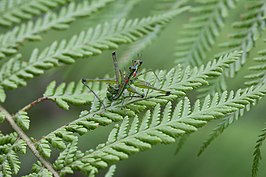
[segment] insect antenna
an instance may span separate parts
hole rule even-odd
[[[106,108],[106,107],[103,102],[93,90],[87,85],[86,80],[87,79],[82,79],[82,82],[85,86],[86,87],[89,89],[98,100],[100,103],[104,108],[105,110]]]

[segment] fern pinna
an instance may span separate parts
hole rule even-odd
[[[10,125],[10,129],[3,128],[0,132],[0,176],[9,177],[15,175],[29,177],[42,176],[53,177],[64,176],[81,172],[88,176],[94,177],[104,168],[110,168],[104,176],[109,177],[115,175],[116,163],[127,158],[136,153],[153,148],[157,144],[172,144],[179,138],[179,145],[184,144],[187,137],[212,120],[218,120],[222,121],[203,144],[200,150],[200,155],[208,145],[232,123],[253,107],[266,94],[264,57],[265,49],[258,51],[259,57],[255,57],[249,72],[245,77],[247,79],[244,87],[230,90],[219,87],[225,83],[228,76],[235,77],[236,73],[243,68],[259,36],[263,34],[265,20],[264,13],[266,7],[264,1],[258,1],[246,7],[248,12],[243,15],[239,22],[234,23],[235,30],[239,30],[237,34],[231,34],[232,39],[221,45],[230,49],[222,49],[220,53],[215,52],[209,62],[206,57],[212,52],[216,45],[216,41],[222,33],[226,24],[227,17],[238,9],[240,3],[236,0],[198,0],[194,3],[184,0],[179,1],[171,0],[156,0],[147,17],[136,17],[133,12],[144,2],[137,0],[128,2],[124,0],[79,0],[75,1],[63,0],[0,0],[0,121],[1,125]],[[142,52],[148,45],[152,47],[156,41],[167,30],[169,22],[176,23],[176,18],[180,15],[187,12],[193,14],[191,20],[185,25],[184,36],[177,35],[172,37],[179,44],[173,50],[177,64],[173,64],[170,69],[158,69],[153,72],[143,69],[135,79],[149,83],[151,87],[135,84],[136,92],[145,93],[144,97],[134,97],[125,90],[117,100],[107,100],[108,84],[95,79],[87,85],[94,93],[90,92],[81,82],[80,75],[75,81],[67,82],[61,82],[54,78],[49,78],[50,84],[48,84],[42,96],[22,107],[13,113],[8,112],[8,104],[12,96],[11,90],[16,90],[20,87],[31,85],[30,81],[40,75],[46,75],[51,69],[75,64],[77,59],[90,58],[98,55],[102,55],[105,50],[109,53],[123,45],[122,58],[119,62],[119,66],[126,66],[137,54]],[[73,104],[85,109],[73,120],[38,138],[29,136],[33,124],[30,120],[36,117],[30,110],[37,104],[41,104],[45,101],[53,102],[64,110],[70,110]],[[80,149],[81,136],[91,134],[96,128],[113,126],[106,141],[90,149]],[[71,30],[80,19],[89,23],[65,39],[57,39],[47,44],[45,31],[56,30],[62,32]],[[261,148],[265,138],[265,129],[263,129],[255,145],[252,173],[253,177],[257,175],[258,167],[262,154]],[[36,158],[32,165],[32,169],[27,171],[21,168],[24,162],[20,158],[28,148]],[[44,47],[34,47],[28,50],[27,45],[33,41],[42,43]],[[196,90],[201,92],[200,99],[192,98]],[[122,80],[129,70],[120,68]],[[144,56],[144,67],[149,68],[148,64],[149,57]],[[225,79],[217,86],[207,86],[218,81]],[[161,94],[162,89],[171,94]],[[27,54],[23,51],[26,45]]]

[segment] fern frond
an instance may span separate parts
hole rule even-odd
[[[125,18],[128,18],[128,15],[132,10],[140,1],[141,0],[133,0],[129,1],[125,0],[116,0],[116,2],[109,5],[109,6],[102,10],[102,12],[96,15],[91,18],[91,22],[96,24],[103,23],[107,21],[111,21],[114,19],[121,20]],[[126,3],[126,7],[125,5]]]
[[[252,177],[256,177],[257,175],[258,170],[260,161],[262,157],[261,154],[261,148],[266,137],[266,128],[265,128],[261,131],[261,135],[260,133],[258,140],[256,142],[255,149],[253,154],[254,158],[253,157],[252,173]]]
[[[24,130],[28,130],[30,125],[30,120],[27,114],[27,112],[23,111],[19,111],[14,117],[14,119],[18,126],[19,126]]]
[[[233,114],[226,118],[213,129],[209,136],[203,143],[200,148],[199,153],[198,151],[198,156],[202,154],[213,141],[224,132],[226,128],[227,128],[233,123],[237,120],[244,115],[245,111],[250,111],[251,107],[250,105],[246,105],[248,106],[244,107],[237,111]],[[254,101],[253,106],[257,104]],[[241,93],[236,93],[239,94]]]
[[[1,132],[0,135],[0,174],[1,174],[6,177],[10,177],[14,175],[12,174],[17,174],[20,168],[20,164],[21,164],[19,160],[18,154],[25,154],[26,152],[26,144],[23,140],[19,139],[16,133],[12,133],[8,135],[3,135]]]
[[[77,141],[78,143],[77,137],[73,142],[68,145],[64,151],[62,151],[57,159],[54,163],[55,166],[60,166],[62,169],[64,166],[68,166],[68,164],[72,163],[75,159],[75,157],[80,157],[84,155],[82,152],[78,150],[77,145]],[[67,167],[69,168],[64,168],[60,173],[60,175],[71,174],[75,173],[74,172],[71,168]]]
[[[168,96],[156,98],[159,93],[155,91],[150,91],[148,98],[142,98],[134,100],[125,101],[122,105],[120,101],[113,102],[112,104],[108,103],[106,106],[106,110],[101,110],[100,106],[101,106],[97,99],[93,100],[90,112],[86,111],[81,113],[78,119],[52,132],[46,136],[39,142],[38,141],[39,151],[45,156],[49,157],[50,151],[49,144],[57,148],[62,149],[66,148],[65,142],[72,142],[76,135],[76,133],[81,135],[98,127],[99,126],[105,126],[110,124],[113,122],[121,121],[124,116],[134,117],[138,112],[150,107],[154,107],[157,103],[165,104],[169,101],[181,96],[185,96],[185,92],[206,84],[205,78],[214,77],[221,75],[223,68],[227,67],[231,63],[240,55],[240,52],[233,52],[233,53],[223,56],[219,59],[208,63],[205,67],[203,66],[199,68],[190,69],[190,66],[184,69],[180,66],[172,69],[168,72],[162,71],[157,74],[159,78],[165,78],[158,81],[153,74],[147,73],[144,77],[146,81],[150,81],[153,86],[171,91],[172,94]],[[107,93],[104,89],[102,93]],[[98,88],[103,86],[99,85]]]
[[[194,82],[194,80],[201,80],[205,82],[207,82],[206,80],[212,79],[217,77],[220,76],[223,71],[223,67],[224,69],[230,65],[227,64],[229,64],[236,60],[240,57],[241,53],[242,52],[236,51],[233,52],[226,55],[221,56],[217,61],[215,60],[212,62],[208,62],[205,67],[205,70],[203,66],[203,64],[198,71],[197,73],[195,67],[193,71],[193,72],[190,76],[191,81],[187,81],[192,83],[189,84],[196,84]],[[182,80],[177,82],[180,83],[178,84],[182,83]],[[200,84],[203,85],[207,85],[205,84]],[[186,78],[185,81],[187,82]],[[188,86],[189,83],[187,83]],[[212,68],[213,66],[213,70]],[[217,69],[214,69],[215,68]],[[186,70],[187,72],[187,69]]]
[[[63,30],[69,28],[69,24],[77,18],[79,17],[88,16],[98,11],[114,0],[109,0],[91,1],[86,0],[80,3],[73,2],[66,6],[61,9],[59,13],[51,12],[46,13],[44,17],[40,17],[34,21],[30,21],[15,27],[10,31],[4,34],[0,35],[0,59],[6,57],[6,55],[9,55],[17,53],[19,45],[24,41],[28,39],[29,40],[41,40],[40,34],[50,29]]]
[[[227,85],[225,76],[223,75],[220,76],[216,78],[210,79],[208,81],[209,85],[204,86],[200,88],[196,91],[198,91],[198,98],[202,98],[206,96],[207,95],[214,95],[216,92],[221,93],[227,89]]]
[[[120,66],[122,67],[126,66],[126,64],[134,58],[149,45],[153,42],[152,41],[156,39],[161,30],[161,28],[160,26],[156,26],[154,31],[150,33],[146,36],[143,39],[139,40],[130,46],[129,47],[126,51],[125,50],[120,58]]]
[[[34,50],[28,62],[21,61],[18,59],[22,56],[17,56],[10,60],[2,66],[0,76],[0,87],[11,88],[15,88],[26,85],[26,80],[32,78],[36,75],[44,74],[44,71],[61,64],[71,64],[75,62],[75,59],[88,57],[93,55],[97,55],[101,54],[103,50],[118,48],[118,45],[127,43],[131,43],[141,37],[148,34],[152,31],[154,31],[154,26],[159,25],[164,25],[175,16],[184,11],[187,10],[187,6],[183,8],[160,15],[141,19],[114,21],[110,23],[106,23],[103,25],[99,25],[94,29],[90,28],[87,32],[82,31],[79,35],[75,35],[68,41],[64,40],[59,43],[55,42],[49,47],[45,49],[41,52],[37,49]],[[2,96],[0,100],[4,100]],[[1,96],[5,94],[0,94]]]
[[[184,135],[180,136],[180,138],[178,140],[177,146],[175,151],[175,155],[177,155],[180,151],[184,145],[188,138],[188,135]]]
[[[158,26],[156,26],[154,31],[149,34],[142,39],[139,40],[133,44],[124,52],[123,53],[122,57],[120,57],[121,67],[125,66],[130,61],[135,57],[149,45],[157,38],[159,34],[162,30],[162,27]],[[159,14],[164,13],[167,11],[181,8],[185,6],[187,1],[188,0],[179,0],[177,1],[175,0],[175,2],[168,3],[168,6],[163,8],[161,6],[160,10],[156,11],[157,13],[155,14]]]
[[[64,109],[68,110],[69,108],[69,104],[67,103],[78,104],[83,104],[93,102],[94,98],[93,94],[89,92],[87,88],[81,83],[83,82],[74,83],[76,82],[71,82],[67,84],[65,83],[61,83],[57,88],[56,86],[56,82],[54,81],[50,83],[46,89],[45,93],[42,95],[45,97],[56,102],[58,106],[59,106]],[[99,89],[96,84],[94,84],[90,86],[93,90]],[[101,84],[101,89],[105,89],[102,87],[105,85]]]
[[[254,85],[256,85],[262,83],[266,83],[266,50],[262,50],[257,53],[261,56],[254,58],[254,61],[257,63],[253,66],[249,67],[250,70],[254,72],[244,77],[249,80],[244,83],[249,86]]]
[[[35,164],[33,164],[32,171],[32,173],[28,175],[22,176],[25,177],[53,177],[52,173],[48,170],[42,166],[42,165],[39,161]]]
[[[0,25],[6,26],[10,26],[16,23],[21,23],[22,20],[26,19],[30,19],[37,15],[41,14],[42,12],[46,12],[53,8],[60,6],[58,5],[63,5],[68,2],[70,1],[68,0],[3,0],[1,1],[0,2]]]
[[[266,11],[266,2],[262,0],[263,1],[258,1],[250,2],[254,4],[248,8],[245,13],[241,15],[241,21],[236,22],[232,25],[236,28],[237,31],[235,33],[231,34],[231,40],[220,45],[224,47],[230,48],[230,50],[239,50],[243,51],[241,58],[231,65],[229,69],[225,73],[227,77],[234,77],[235,73],[241,69],[241,68],[246,62],[247,57],[251,49],[254,47],[257,40],[260,36],[266,25],[265,15]]]
[[[233,122],[233,118],[232,116],[228,118],[225,118],[217,127],[213,129],[209,136],[202,144],[198,153],[198,156],[200,156],[213,141],[224,132],[225,129],[229,127],[228,126]]]
[[[208,95],[202,104],[197,100],[192,111],[189,99],[187,98],[180,102],[173,108],[170,102],[166,105],[164,111],[160,110],[160,105],[156,105],[153,114],[148,110],[141,122],[137,116],[133,120],[131,124],[129,124],[129,118],[126,116],[120,126],[115,126],[115,127],[110,134],[106,143],[98,145],[95,150],[86,151],[83,155],[78,157],[72,156],[72,159],[76,159],[63,168],[58,164],[54,166],[58,170],[63,170],[64,168],[68,168],[80,170],[88,174],[93,170],[104,168],[115,162],[126,159],[131,155],[142,150],[150,149],[154,145],[160,143],[166,144],[175,142],[175,138],[181,135],[188,134],[197,131],[197,129],[201,127],[211,120],[222,118],[242,108],[255,102],[261,98],[266,94],[266,85],[262,85],[255,88],[248,88],[244,90],[238,90],[235,95],[232,90],[228,96],[226,91],[222,94],[220,100],[217,96],[211,99]],[[174,110],[172,114],[172,109]]]
[[[0,123],[2,123],[5,119],[5,114],[2,112],[0,112]]]
[[[116,167],[117,166],[114,165],[110,166],[110,167],[108,171],[105,175],[105,177],[113,177],[116,169]]]
[[[188,1],[189,0],[157,0],[156,4],[155,2],[154,10],[152,10],[156,13],[160,13],[165,12],[165,11],[170,9],[172,10],[180,7],[181,6],[186,5]]]
[[[219,35],[222,27],[223,27],[225,19],[228,15],[230,9],[234,8],[235,4],[236,4],[237,0],[206,0],[202,1],[190,10],[194,13],[190,20],[190,23],[186,24],[184,28],[184,36],[177,40],[177,49],[175,55],[177,59],[176,61],[180,63],[187,64],[194,66],[198,66],[202,64],[203,60],[206,56],[207,51],[211,50],[211,49],[215,42],[215,40]]]

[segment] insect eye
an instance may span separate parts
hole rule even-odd
[[[144,62],[141,60],[138,62],[141,64]]]

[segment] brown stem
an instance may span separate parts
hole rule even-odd
[[[30,149],[36,157],[43,165],[46,168],[52,173],[54,177],[59,177],[59,174],[53,169],[52,164],[48,161],[47,161],[40,155],[38,151],[34,145],[34,144],[30,139],[24,132],[15,122],[9,112],[1,106],[0,107],[0,112],[1,112],[5,115],[6,119],[11,126],[18,134],[20,138],[24,140]]]
[[[36,100],[27,105],[20,110],[21,111],[25,111],[26,112],[27,111],[37,104],[45,100],[48,100],[48,97],[42,97],[40,98],[39,98]]]

